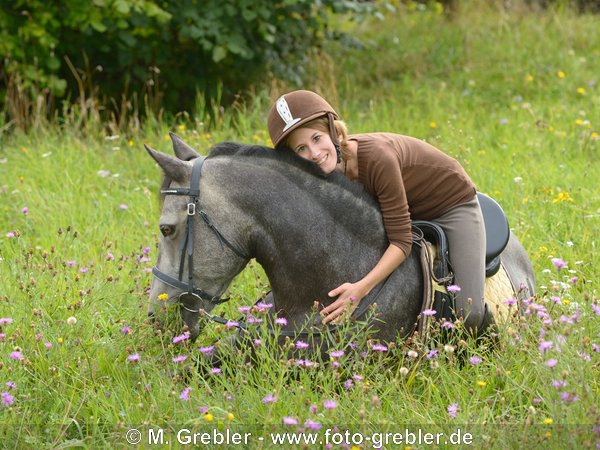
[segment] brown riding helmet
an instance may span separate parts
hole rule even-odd
[[[333,142],[337,149],[339,146],[337,136],[334,129],[334,119],[338,119],[338,115],[328,102],[314,92],[305,90],[297,90],[281,96],[276,102],[271,109],[268,116],[268,130],[275,149],[284,142],[286,137],[294,130],[306,123],[321,116],[327,116],[329,122],[330,134]]]

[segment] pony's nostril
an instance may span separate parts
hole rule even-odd
[[[160,225],[159,229],[160,229],[161,234],[166,237],[171,235],[174,233],[175,227],[171,225]]]

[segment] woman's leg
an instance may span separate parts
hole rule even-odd
[[[455,277],[455,284],[459,286],[461,290],[455,296],[455,312],[457,316],[464,319],[466,329],[474,332],[478,330],[483,332],[486,310],[484,297],[485,277],[485,258],[486,240],[485,227],[481,209],[476,195],[471,201],[455,207],[432,221],[441,226],[447,236],[449,249],[449,258]]]

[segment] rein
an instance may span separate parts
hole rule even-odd
[[[196,215],[200,216],[209,228],[217,237],[223,249],[224,244],[242,259],[251,259],[237,248],[228,240],[223,235],[210,220],[207,213],[202,209],[199,200],[201,171],[206,157],[200,157],[194,160],[191,179],[189,188],[171,188],[160,190],[161,194],[168,195],[188,196],[186,231],[185,238],[180,249],[181,255],[178,279],[164,273],[156,265],[152,270],[153,275],[169,286],[185,291],[178,297],[181,307],[191,313],[197,313],[201,311],[192,309],[187,306],[197,299],[204,300],[216,305],[226,302],[231,298],[220,298],[194,286],[193,280],[194,270],[193,262],[194,240],[194,219]],[[188,282],[183,281],[183,274],[186,256],[188,260]]]

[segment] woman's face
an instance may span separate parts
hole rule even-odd
[[[314,128],[308,128],[302,127],[293,131],[290,135],[287,141],[288,146],[298,155],[303,158],[311,161],[317,164],[325,174],[329,174],[333,172],[337,165],[337,154],[333,143],[329,134]]]

